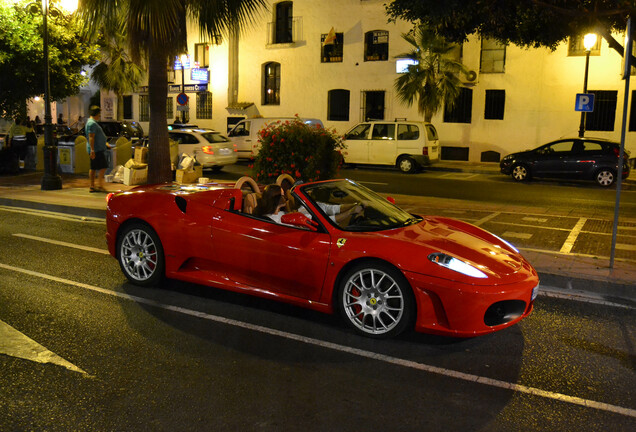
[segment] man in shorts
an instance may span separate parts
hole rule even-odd
[[[90,117],[85,126],[87,141],[87,151],[90,156],[90,168],[89,172],[90,188],[89,192],[107,192],[104,187],[104,176],[107,166],[106,151],[108,150],[107,143],[107,139],[101,127],[98,123],[101,111],[99,107],[93,106],[90,110]],[[98,171],[98,184],[95,188],[95,175]]]

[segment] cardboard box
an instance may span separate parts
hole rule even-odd
[[[148,153],[148,148],[146,147],[136,147],[134,153],[134,161],[138,163],[147,163]]]
[[[124,168],[124,176],[123,180],[125,185],[138,185],[147,183],[148,167],[143,168]]]
[[[176,172],[176,182],[181,184],[186,183],[196,183],[200,177],[202,177],[202,165],[195,165],[192,170],[188,170],[178,169]]]

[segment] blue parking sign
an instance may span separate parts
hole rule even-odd
[[[590,93],[591,94],[584,93],[580,93],[576,95],[575,111],[584,112],[593,112],[594,106],[594,99],[595,95]]]

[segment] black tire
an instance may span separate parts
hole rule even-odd
[[[408,156],[402,156],[398,158],[398,159],[396,164],[399,170],[404,173],[413,173],[417,170],[418,166],[413,158]]]
[[[345,321],[353,330],[362,335],[374,338],[388,338],[396,336],[413,324],[415,315],[415,302],[412,291],[405,277],[396,269],[390,265],[380,262],[367,262],[355,266],[348,270],[342,278],[337,290],[335,300],[336,306]]]
[[[522,164],[518,164],[513,167],[511,173],[512,178],[516,181],[526,181],[530,179],[530,173],[526,165]]]
[[[129,281],[137,285],[144,286],[152,286],[157,284],[164,278],[165,270],[164,252],[159,238],[156,232],[148,225],[141,223],[135,223],[125,226],[122,231],[118,234],[117,249],[117,257],[122,271]]]
[[[611,169],[600,169],[595,174],[594,178],[598,185],[604,187],[608,187],[614,184],[616,178],[616,174],[615,170]]]

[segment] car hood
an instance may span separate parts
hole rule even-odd
[[[396,243],[390,250],[398,251],[400,266],[403,270],[426,274],[475,285],[507,284],[522,281],[537,275],[535,270],[525,258],[496,236],[475,226],[453,219],[437,217],[427,217],[420,223],[399,229],[382,232],[382,236]],[[486,278],[475,278],[443,267],[429,260],[428,256],[432,253],[443,253],[459,259],[486,274]]]

